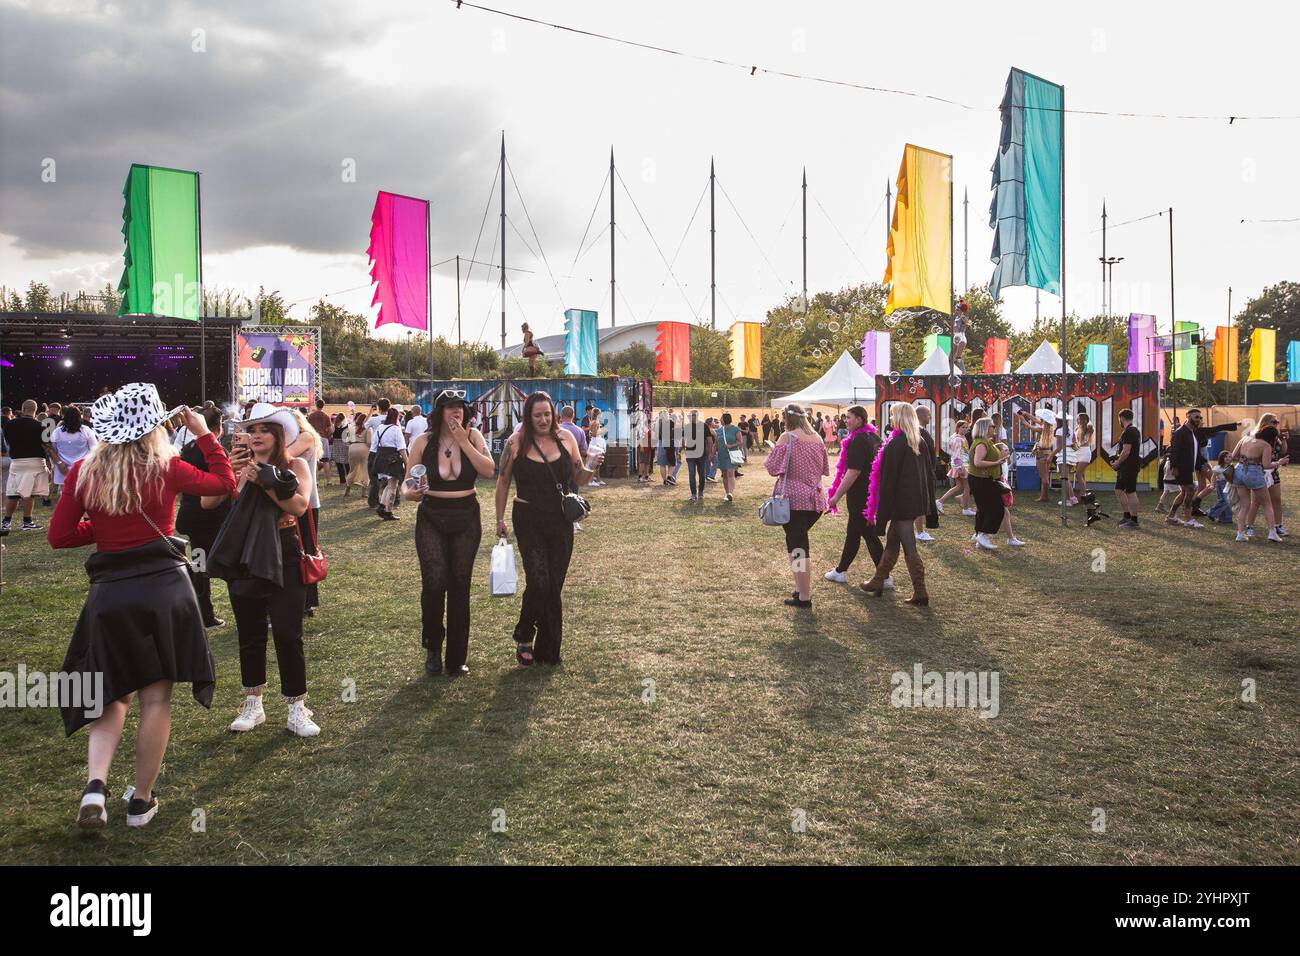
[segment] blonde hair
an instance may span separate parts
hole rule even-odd
[[[782,409],[786,430],[797,430],[805,434],[816,437],[816,433],[809,423],[806,411],[796,404],[789,404]]]
[[[912,405],[900,401],[891,407],[890,420],[896,430],[902,431],[911,449],[914,454],[921,454],[921,447],[920,428],[915,409]]]
[[[991,418],[980,418],[974,425],[972,431],[972,437],[979,439],[985,439],[990,437],[989,434],[992,431],[993,425]]]
[[[309,434],[314,438],[315,452],[318,461],[324,454],[324,449],[323,442],[320,435],[308,421],[305,415],[297,408],[290,409],[292,415],[299,426],[300,434]]]
[[[161,491],[170,467],[170,461],[176,454],[164,427],[160,425],[133,442],[117,444],[102,442],[95,444],[81,463],[76,496],[87,511],[115,515],[137,514],[143,511],[145,493]]]

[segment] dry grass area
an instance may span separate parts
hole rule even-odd
[[[1193,532],[1148,520],[1142,532],[1060,525],[1054,508],[1021,502],[1015,524],[1029,547],[983,555],[969,550],[970,519],[949,516],[925,552],[933,606],[922,611],[901,603],[910,588],[900,564],[898,596],[875,599],[820,578],[838,555],[845,518],[826,516],[812,530],[815,610],[798,612],[780,604],[791,589],[779,529],[761,527],[755,514],[771,482],[754,461],[732,505],[711,485],[704,505],[690,506],[685,489],[617,482],[592,492],[596,509],[579,536],[566,592],[565,664],[557,669],[516,667],[510,633],[519,602],[486,595],[487,536],[476,571],[469,678],[457,682],[423,676],[412,508],[388,525],[328,487],[321,534],[332,563],[322,611],[308,625],[309,678],[321,737],[300,741],[283,731],[284,704],[269,696],[268,723],[242,737],[225,731],[240,701],[234,627],[212,633],[220,680],[211,713],[178,693],[172,743],[158,788],[163,809],[148,829],[127,832],[120,803],[103,837],[82,839],[72,826],[84,771],[85,733],[65,741],[57,711],[0,710],[0,852],[8,863],[1294,863],[1300,861],[1300,707],[1296,615],[1300,520],[1288,544],[1235,544],[1224,526]],[[16,533],[8,539],[7,585],[0,599],[0,670],[58,668],[84,594],[83,553],[52,553],[40,536]],[[974,709],[891,707],[891,675],[920,663],[928,671],[998,671],[1000,714],[983,720]],[[132,716],[109,785],[118,794],[131,780]],[[1295,473],[1286,476],[1289,502],[1300,497]],[[203,809],[207,830],[193,832],[194,810]],[[346,681],[356,681],[356,702],[341,699]],[[1255,702],[1242,701],[1244,680],[1254,681]],[[865,548],[853,581],[868,574]]]

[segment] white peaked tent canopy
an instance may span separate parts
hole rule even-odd
[[[822,404],[843,406],[875,402],[876,393],[874,380],[853,360],[848,352],[844,351],[839,358],[823,376],[799,392],[771,400],[771,407],[778,408],[790,403],[802,405]]]
[[[1016,374],[1060,374],[1062,370],[1062,359],[1059,353],[1045,339],[1032,355],[1016,370]],[[1076,374],[1076,370],[1066,364],[1065,373]]]
[[[936,346],[931,353],[920,366],[913,370],[912,375],[919,376],[948,375],[951,369],[949,355],[940,347]]]

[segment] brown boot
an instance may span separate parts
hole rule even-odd
[[[906,603],[921,606],[928,606],[928,595],[925,585],[925,578],[924,565],[919,553],[914,556],[903,556],[913,585],[913,595],[904,602]]]
[[[897,542],[887,545],[871,579],[860,584],[861,589],[868,594],[882,595],[885,581],[896,564],[900,553],[900,546]]]

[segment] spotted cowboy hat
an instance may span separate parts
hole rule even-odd
[[[150,383],[129,383],[114,393],[102,395],[94,402],[91,409],[92,429],[98,440],[112,444],[124,444],[136,441],[164,422],[166,415],[166,410],[154,385]]]
[[[259,402],[253,406],[246,419],[235,423],[234,428],[241,431],[246,431],[249,426],[256,424],[277,424],[283,429],[285,445],[290,445],[298,438],[300,430],[297,422],[293,415],[288,409],[276,406],[269,403]]]

